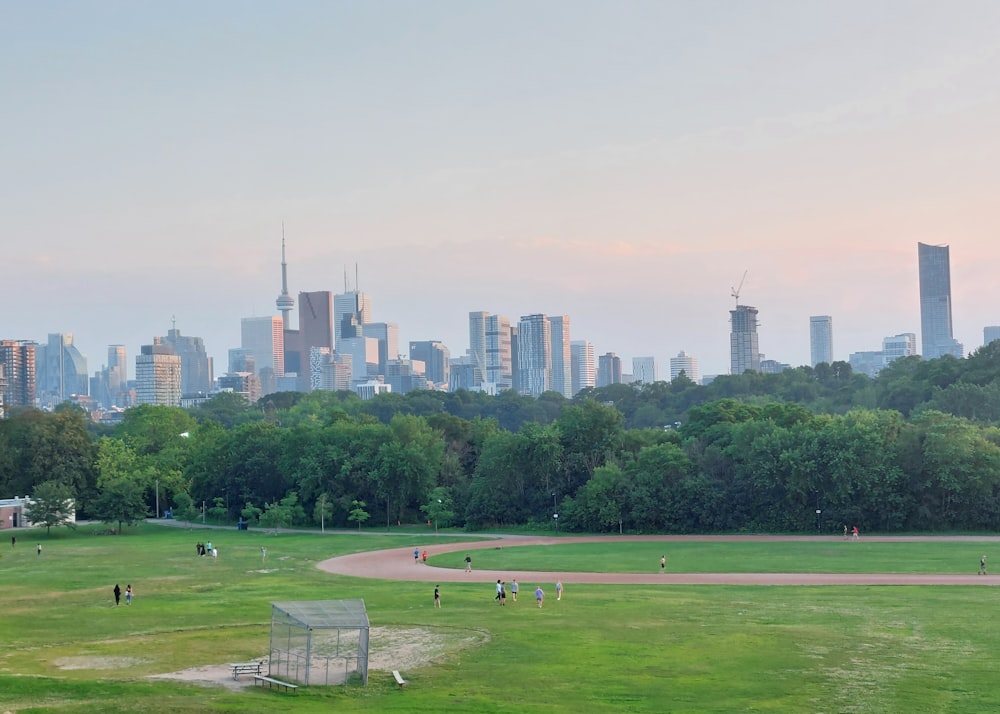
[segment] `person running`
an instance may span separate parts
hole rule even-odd
[[[424,563],[425,565],[427,560],[427,555],[428,555],[426,550],[424,550],[421,555],[423,564]]]
[[[987,575],[986,557],[985,553],[981,558],[980,562],[979,573],[981,575]]]
[[[561,582],[562,581],[557,581],[556,586],[557,597],[557,601],[561,600],[561,596],[563,591],[563,586]]]
[[[115,584],[113,591],[116,607],[120,605],[121,591],[119,584]]]
[[[510,588],[511,593],[512,597],[512,600],[516,602],[519,588],[519,586],[516,580],[517,579],[513,579]]]
[[[665,555],[661,555],[660,564],[660,569],[661,574],[666,572],[665,571]]]
[[[436,585],[434,591],[434,608],[440,608],[441,606],[440,594],[438,585]]]
[[[858,527],[854,526],[852,530],[852,536],[854,540],[859,540],[860,533]]]
[[[414,563],[416,564],[419,563],[420,553],[419,549],[415,549],[413,552]]]
[[[471,555],[467,554],[465,558],[466,568],[465,567],[465,572],[472,572],[472,568],[471,563],[472,562]]]
[[[535,595],[537,604],[540,609],[543,605],[544,596],[544,592],[540,586],[536,586]]]
[[[133,592],[132,585],[128,584],[125,591],[126,603],[128,605],[130,605],[133,597]]]

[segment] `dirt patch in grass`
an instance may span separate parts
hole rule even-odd
[[[486,631],[458,629],[452,630],[435,630],[420,627],[400,628],[377,627],[370,630],[369,672],[395,670],[410,671],[444,661],[464,649],[486,643],[490,638]],[[245,674],[234,680],[230,667],[225,663],[189,668],[184,670],[150,676],[150,678],[176,680],[206,686],[216,686],[237,690],[254,685],[253,676]],[[89,664],[80,663],[76,668],[107,669],[119,667],[126,668],[132,663],[122,662],[115,664],[101,660],[126,660],[130,658],[118,658],[78,657],[65,660],[88,660]],[[262,655],[263,671],[267,672],[267,660]]]

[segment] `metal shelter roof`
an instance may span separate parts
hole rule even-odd
[[[309,629],[369,629],[369,622],[363,600],[359,599],[342,600],[296,601],[271,602],[272,608],[277,609]]]

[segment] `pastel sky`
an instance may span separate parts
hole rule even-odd
[[[175,323],[183,335],[202,336],[221,375],[229,348],[240,346],[240,317],[273,314],[280,287],[281,224],[285,225],[290,292],[343,289],[345,271],[372,300],[375,320],[399,323],[402,349],[409,340],[440,339],[458,356],[468,348],[468,312],[569,314],[573,337],[624,357],[655,355],[661,375],[680,349],[699,358],[703,374],[728,373],[730,292],[747,270],[740,301],[759,308],[761,352],[794,366],[809,363],[809,315],[833,315],[835,358],[880,347],[883,336],[920,331],[916,242],[951,245],[955,336],[970,350],[982,345],[982,327],[1000,322],[1000,2],[987,1],[590,1],[220,2],[7,2],[0,10],[0,215],[3,223],[0,338],[45,340],[47,333],[72,332],[93,373],[105,363],[108,343],[126,344],[130,358]]]

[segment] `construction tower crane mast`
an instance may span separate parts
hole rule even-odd
[[[737,306],[739,305],[739,298],[742,287],[747,276],[748,270],[745,270],[743,275],[737,287],[731,287],[731,294],[735,299]]]

